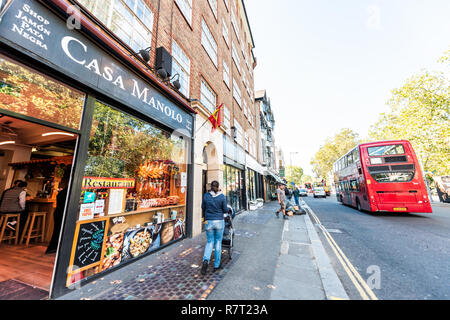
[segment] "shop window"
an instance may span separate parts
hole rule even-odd
[[[20,114],[58,124],[73,129],[79,129],[85,98],[84,94],[23,66],[0,55],[0,108]]]
[[[148,123],[101,103],[96,102],[87,160],[83,181],[78,224],[82,225],[86,221],[106,221],[105,234],[106,239],[102,257],[97,264],[85,267],[86,271],[74,277],[82,278],[111,268],[131,259],[150,252],[181,238],[185,233],[185,210],[187,187],[187,142],[182,138],[171,134]],[[73,265],[78,265],[74,255],[71,259]]]

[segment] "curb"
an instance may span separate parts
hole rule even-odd
[[[309,214],[311,209],[306,204],[305,208],[306,207],[308,211],[308,215],[305,215],[305,220],[309,237],[312,245],[313,253],[315,257],[320,276],[326,296],[328,300],[350,300],[335,270],[332,265],[329,257],[310,219]]]

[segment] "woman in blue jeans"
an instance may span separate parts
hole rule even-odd
[[[207,243],[205,248],[201,272],[204,276],[207,271],[213,248],[215,248],[215,255],[214,272],[222,268],[221,262],[222,242],[225,224],[224,220],[224,216],[228,211],[225,195],[219,190],[219,183],[216,181],[212,181],[211,186],[212,190],[204,195],[202,204],[202,208],[205,212],[205,226],[207,238]]]

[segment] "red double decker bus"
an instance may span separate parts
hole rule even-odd
[[[419,163],[411,144],[405,140],[388,141],[360,144],[340,159],[334,165],[334,179],[338,201],[361,210],[373,212],[411,212],[432,213],[430,201]]]

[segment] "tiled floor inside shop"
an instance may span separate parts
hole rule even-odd
[[[44,244],[32,244],[28,246],[24,245],[16,245],[0,244],[0,282],[12,279],[18,280],[23,283],[49,291],[55,258],[55,254],[46,255],[45,252],[48,247]]]

